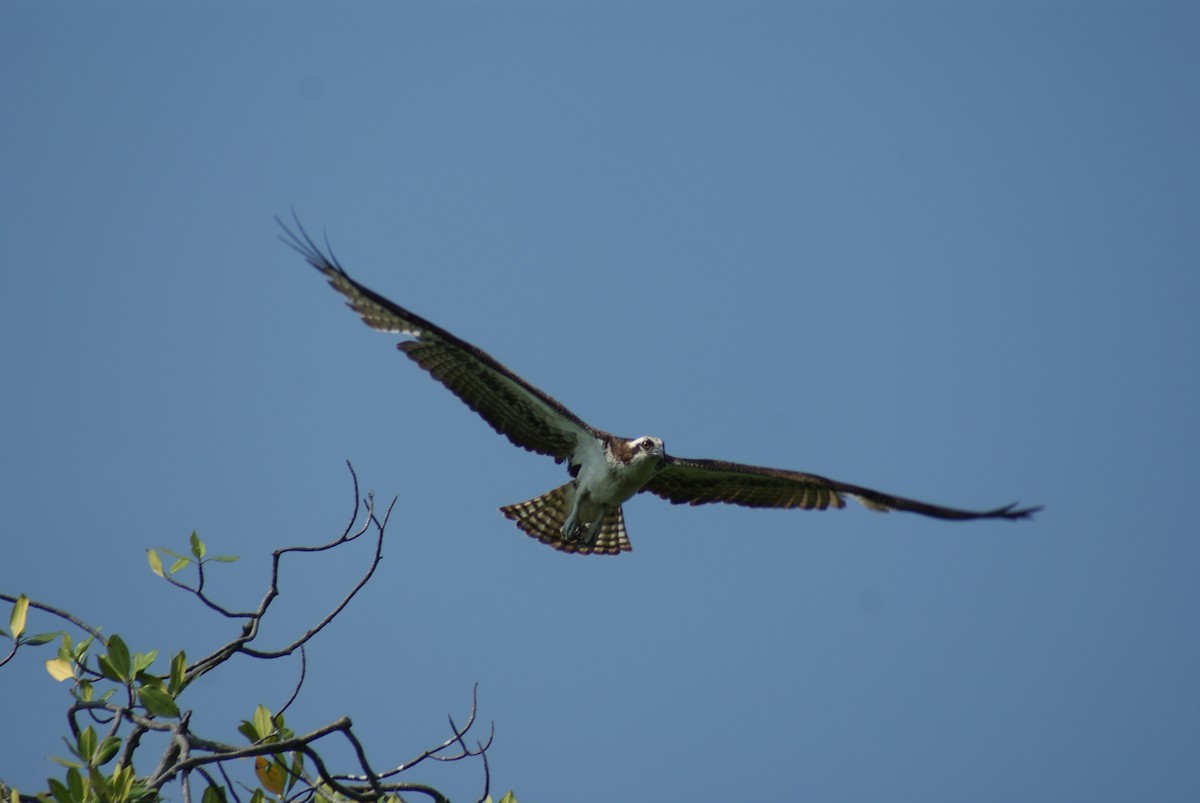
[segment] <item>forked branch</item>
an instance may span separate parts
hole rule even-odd
[[[450,763],[478,757],[483,766],[485,799],[491,781],[486,755],[495,733],[471,747],[467,739],[476,722],[478,703],[476,686],[464,728],[450,719],[450,738],[385,771],[376,771],[350,720],[345,717],[300,735],[287,728],[282,713],[296,701],[306,677],[305,646],[337,617],[372,578],[381,561],[385,531],[396,500],[379,516],[372,492],[360,498],[358,480],[348,463],[354,490],[354,512],[341,534],[324,544],[279,548],[272,553],[270,580],[256,610],[237,612],[214,600],[204,588],[207,559],[204,545],[193,533],[191,558],[180,557],[169,573],[152,559],[156,573],[225,618],[242,621],[237,635],[201,659],[186,665],[183,653],[175,654],[168,676],[150,674],[155,653],[132,654],[117,635],[108,636],[69,613],[29,600],[28,607],[43,611],[88,634],[92,638],[76,646],[64,635],[56,677],[72,677],[74,701],[67,713],[75,744],[71,749],[91,770],[73,780],[69,769],[66,785],[51,783],[50,797],[57,803],[152,803],[163,798],[162,787],[178,781],[185,803],[199,803],[190,783],[194,772],[204,787],[203,803],[242,802],[230,774],[242,759],[256,759],[255,773],[261,785],[249,803],[265,803],[264,789],[286,803],[371,803],[411,793],[445,802],[445,795],[432,787],[399,779],[400,775],[428,760]],[[193,733],[191,711],[179,707],[180,695],[190,684],[228,664],[237,655],[270,662],[300,651],[300,673],[290,697],[275,715],[261,706],[239,729],[250,744],[232,745]],[[283,558],[292,553],[320,553],[352,543],[370,532],[374,537],[374,551],[359,578],[325,616],[280,649],[263,649],[253,646],[280,591]],[[165,747],[152,772],[135,779],[130,768],[145,736],[155,734]],[[353,770],[331,768],[318,749],[329,737],[343,738],[353,751]],[[0,659],[0,667],[26,644],[46,643],[39,638],[15,639],[9,658]],[[195,565],[194,585],[174,577],[175,569]],[[21,803],[44,803],[44,797],[21,794]],[[88,655],[92,640],[108,652]],[[112,776],[97,771],[115,759]],[[97,694],[97,686],[112,685],[109,693]],[[17,598],[0,594],[0,598],[17,602]]]

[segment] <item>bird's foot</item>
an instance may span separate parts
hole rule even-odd
[[[577,519],[568,518],[561,529],[564,541],[570,543],[577,543],[583,546],[590,546],[595,544],[599,535],[603,517],[603,513],[591,522],[584,522]]]
[[[588,546],[592,546],[597,542],[604,519],[608,511],[608,507],[603,507],[597,513],[596,517],[584,528],[579,528],[584,530],[579,540],[584,544]]]
[[[574,542],[578,541],[584,529],[583,525],[573,513],[564,522],[561,529],[564,541],[569,542]]]

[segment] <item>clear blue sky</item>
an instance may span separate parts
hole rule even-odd
[[[0,301],[4,434],[0,458],[0,589],[68,607],[133,644],[199,654],[233,634],[148,573],[144,548],[181,545],[194,527],[216,552],[242,554],[217,583],[235,605],[258,599],[270,549],[331,537],[349,513],[348,458],[380,497],[400,496],[380,573],[333,630],[312,645],[308,689],[290,719],[301,730],[350,714],[380,767],[443,739],[446,713],[462,719],[477,681],[483,720],[494,720],[493,787],[539,801],[664,800],[1195,801],[1200,798],[1200,546],[1196,524],[1200,237],[1200,13],[1189,3],[693,3],[23,4],[0,11],[0,224],[6,257]],[[561,466],[513,448],[353,316],[313,270],[277,240],[272,216],[294,207],[358,279],[487,350],[599,427],[625,435],[658,434],[672,453],[792,467],[947,505],[1046,504],[1034,522],[950,524],[902,514],[681,509],[640,496],[625,508],[635,551],[616,559],[564,557],[524,537],[495,510],[563,482]],[[66,698],[32,654],[1,673],[0,775],[31,790],[56,769]],[[366,553],[291,564],[272,638],[288,641],[353,581]],[[212,682],[229,705],[204,726],[212,737],[239,738],[223,722],[287,699],[295,670],[241,666]],[[479,772],[458,766],[412,776],[473,800]]]

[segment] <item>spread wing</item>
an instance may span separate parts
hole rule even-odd
[[[398,343],[398,348],[457,396],[496,430],[516,445],[535,452],[552,456],[559,462],[569,458],[582,438],[596,438],[598,433],[554,399],[529,383],[481,350],[369,289],[350,278],[327,247],[328,255],[317,247],[297,219],[297,233],[276,217],[284,233],[282,239],[328,278],[330,285],[347,298],[347,303],[371,328],[408,335],[414,339]]]
[[[967,511],[933,505],[892,495],[811,474],[712,460],[667,457],[664,466],[643,488],[675,504],[697,505],[720,502],[750,507],[815,509],[844,508],[843,495],[853,496],[866,507],[878,511],[901,510],[941,519],[964,520],[987,518],[1019,519],[1028,517],[1041,507],[1016,508],[1016,504],[981,512]]]

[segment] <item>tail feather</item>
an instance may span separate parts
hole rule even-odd
[[[533,499],[499,508],[505,516],[516,523],[517,527],[528,535],[557,550],[569,553],[617,555],[632,548],[624,527],[622,508],[618,506],[605,516],[595,543],[591,544],[566,540],[562,532],[562,527],[570,511],[573,499],[574,487],[572,483],[568,483]]]

